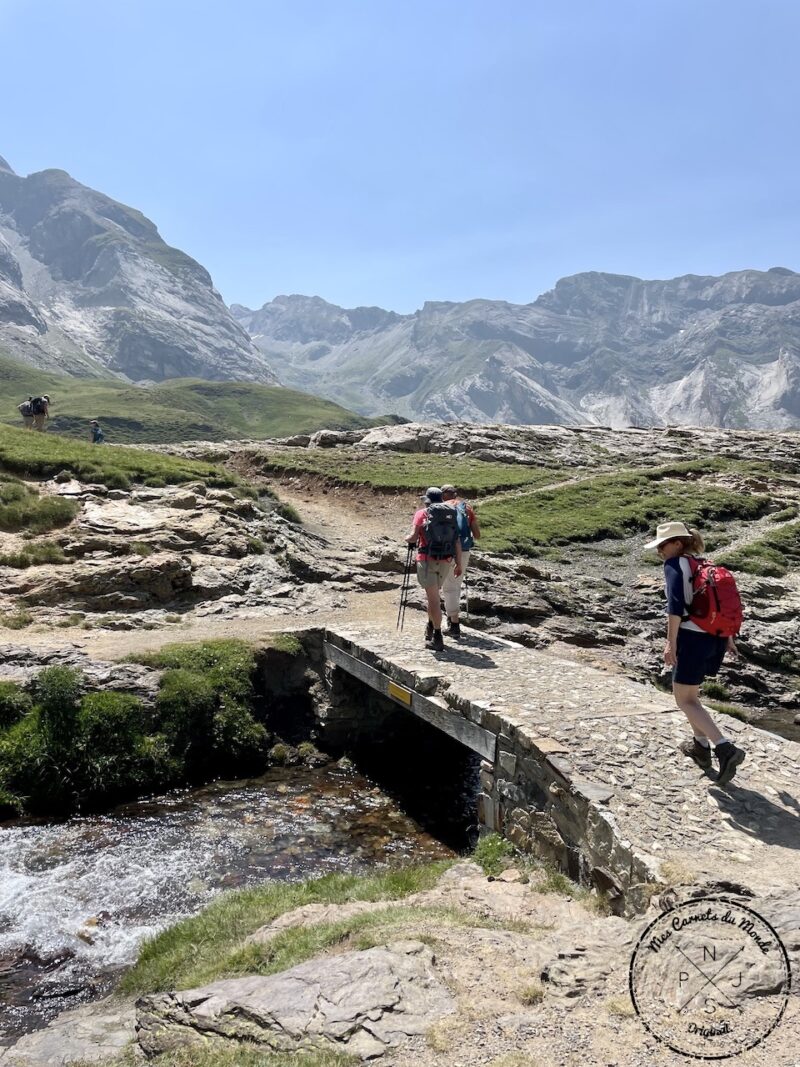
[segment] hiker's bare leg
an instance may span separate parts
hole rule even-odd
[[[687,685],[673,682],[673,693],[678,706],[686,716],[696,736],[707,738],[710,743],[715,745],[722,740],[723,736],[708,711],[702,704],[699,697],[700,685]]]
[[[428,615],[435,629],[441,629],[442,621],[442,613],[440,601],[440,592],[438,584],[428,586],[425,590],[427,602]]]

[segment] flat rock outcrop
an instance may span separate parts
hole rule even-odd
[[[269,977],[249,977],[220,981],[199,989],[144,997],[137,1004],[137,1041],[148,1057],[202,1039],[226,1042],[247,1040],[273,1052],[336,1048],[362,1059],[373,1059],[414,1035],[419,1035],[441,1017],[456,1010],[452,996],[433,971],[434,957],[430,947],[418,941],[400,941],[372,949],[314,960]]]

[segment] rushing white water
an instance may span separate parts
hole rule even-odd
[[[360,870],[395,859],[429,858],[450,853],[398,809],[392,801],[360,776],[326,768],[320,771],[278,770],[250,783],[221,783],[123,807],[110,815],[72,819],[60,824],[9,826],[0,830],[0,998],[13,1006],[0,1020],[9,1033],[38,1024],[75,998],[107,988],[96,978],[133,961],[144,938],[196,911],[221,889],[273,879],[301,878],[336,870]]]

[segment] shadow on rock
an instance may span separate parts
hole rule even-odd
[[[731,784],[724,789],[715,789],[709,794],[716,800],[721,812],[727,815],[732,825],[737,829],[768,844],[800,850],[800,816],[773,802],[752,790]],[[788,794],[783,793],[780,798],[800,810],[798,802]]]

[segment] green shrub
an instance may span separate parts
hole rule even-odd
[[[154,547],[144,542],[137,541],[131,544],[131,551],[136,554],[144,558],[148,557],[154,553],[155,551]]]
[[[713,700],[707,702],[712,709],[720,713],[737,719],[743,722],[748,722],[750,721],[745,711],[739,707],[718,701]]]
[[[135,657],[135,661],[157,669],[168,670],[183,669],[206,676],[216,692],[225,694],[247,705],[254,697],[252,679],[255,669],[255,653],[253,648],[245,642],[234,639],[224,639],[191,644],[169,644],[152,653],[145,653]]]
[[[83,684],[82,675],[77,671],[67,667],[55,666],[44,669],[34,682],[33,695],[39,711],[41,730],[47,748],[54,757],[70,749],[74,740],[76,719],[79,711]]]
[[[264,767],[269,742],[269,734],[263,725],[255,721],[250,711],[244,706],[230,699],[224,703],[214,715],[213,730],[213,743],[218,756],[218,773],[244,773]]]
[[[187,773],[191,774],[203,769],[208,762],[217,697],[213,686],[207,678],[198,673],[183,669],[175,669],[164,673],[156,700],[156,710],[159,727],[168,740],[172,752],[186,767]]]
[[[146,658],[165,668],[153,711],[130,694],[107,692],[82,694],[83,680],[79,673],[66,667],[50,667],[40,673],[33,686],[33,704],[13,685],[0,686],[0,726],[6,726],[0,742],[0,788],[24,811],[43,814],[64,813],[175,784],[198,781],[222,774],[248,773],[264,767],[270,736],[254,716],[255,696],[252,681],[255,659],[254,649],[239,641],[222,641],[168,647]]]
[[[270,749],[268,754],[270,762],[279,766],[283,766],[287,764],[289,760],[291,751],[290,747],[284,743],[278,742]]]
[[[22,813],[22,804],[19,798],[12,795],[0,786],[0,820],[10,819]]]
[[[280,502],[275,506],[274,511],[288,522],[298,525],[302,525],[302,520],[300,515],[294,506],[288,503]]]
[[[709,697],[720,699],[724,701],[730,699],[730,693],[726,686],[713,679],[708,679],[703,683],[702,690],[703,694]]]
[[[73,795],[71,770],[62,751],[53,752],[48,743],[48,732],[42,728],[39,709],[35,709],[6,731],[0,740],[0,788],[13,797],[18,798],[19,808],[34,814],[67,813],[72,809]]]
[[[0,682],[0,730],[4,730],[13,725],[25,716],[33,707],[30,695],[14,682]]]
[[[481,866],[487,875],[496,876],[510,864],[506,861],[515,854],[515,849],[510,842],[497,833],[491,833],[481,838],[477,844],[472,856],[473,860]]]
[[[248,549],[251,554],[263,555],[265,553],[266,549],[264,542],[257,538],[251,537],[247,538]]]
[[[131,792],[151,791],[167,783],[180,767],[170,757],[168,745],[155,745],[145,734],[152,718],[137,698],[129,694],[113,692],[90,693],[83,699],[77,719],[74,758],[76,791],[80,801],[96,803],[100,800],[107,801]]]

